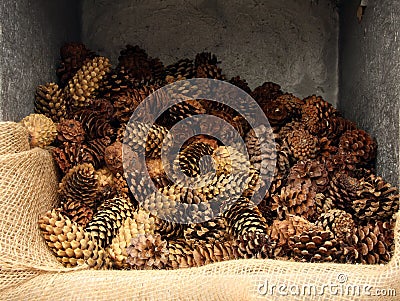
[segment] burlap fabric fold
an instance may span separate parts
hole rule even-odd
[[[124,299],[147,300],[387,300],[398,300],[399,296],[376,296],[380,293],[388,295],[400,294],[400,277],[399,244],[400,224],[397,220],[395,231],[396,248],[393,258],[389,264],[380,266],[301,263],[269,260],[243,260],[229,261],[197,268],[168,271],[101,271],[87,270],[85,266],[77,270],[62,267],[48,249],[39,233],[37,222],[39,215],[52,207],[57,201],[57,179],[55,167],[48,151],[36,148],[29,150],[26,133],[17,123],[0,123],[0,300],[116,300]]]

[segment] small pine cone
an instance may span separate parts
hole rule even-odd
[[[84,64],[88,60],[93,58],[96,56],[95,53],[87,49],[85,45],[80,43],[67,43],[62,46],[60,50],[61,60],[60,66],[58,67],[56,72],[62,86],[68,83],[68,82]]]
[[[82,126],[88,137],[88,139],[94,139],[113,136],[115,131],[113,127],[111,126],[110,121],[105,115],[101,115],[101,113],[97,111],[90,109],[83,109],[78,111],[74,115],[74,119],[79,121],[82,125]]]
[[[327,196],[331,198],[338,209],[348,209],[354,201],[358,198],[358,194],[362,188],[360,180],[352,177],[345,173],[337,172],[333,177],[330,182],[330,186],[328,187]]]
[[[53,209],[39,218],[39,227],[46,242],[50,249],[55,253],[57,260],[67,267],[73,267],[87,263],[91,268],[100,269],[106,262],[106,257],[101,254],[105,251],[98,247],[92,239],[89,233],[85,232],[82,226],[78,225],[67,217]]]
[[[290,237],[288,246],[292,253],[293,258],[298,261],[313,262],[330,262],[336,259],[338,255],[340,247],[332,232],[328,231],[311,230],[309,231],[305,231],[299,235],[295,235]]]
[[[65,201],[73,200],[77,202],[80,202],[93,209],[95,207],[96,201],[98,197],[99,189],[98,176],[92,164],[84,163],[85,164],[80,164],[70,169],[66,175],[64,176],[59,185],[59,194],[61,199]]]
[[[288,214],[298,215],[307,218],[313,216],[315,208],[315,196],[316,194],[315,189],[310,182],[305,182],[294,186],[288,185],[282,188],[279,195],[272,196],[273,200],[271,206],[272,210],[277,212],[279,218],[282,218]]]
[[[39,147],[44,148],[49,145],[53,142],[57,135],[57,131],[56,126],[53,121],[49,118],[42,114],[31,114],[26,117],[20,121],[21,125],[22,125],[28,130],[30,146],[32,147]]]
[[[147,124],[136,122],[130,122],[126,127],[126,131],[125,136],[124,143],[131,148],[133,152],[142,151],[144,150],[146,154],[146,157],[159,157],[161,154],[161,147],[170,147],[172,144],[172,136],[166,128],[156,125],[151,126]]]
[[[58,141],[63,142],[82,143],[85,139],[85,132],[83,128],[81,123],[79,121],[71,119],[66,119],[57,124],[57,133],[58,131],[57,139]]]
[[[329,210],[334,209],[335,205],[334,202],[331,197],[329,197],[321,193],[317,193],[315,197],[315,216],[318,217],[319,217],[324,213],[328,212]]]
[[[77,201],[73,199],[69,199],[61,203],[61,214],[62,214],[69,218],[72,222],[76,222],[79,226],[85,227],[90,220],[92,219],[93,215],[93,209],[84,203],[80,201]]]
[[[35,113],[42,114],[56,122],[62,121],[66,116],[67,112],[65,96],[64,96],[62,91],[57,84],[53,83],[48,83],[45,85],[41,85],[37,87],[35,95]]]
[[[337,240],[340,241],[342,240],[349,234],[353,231],[355,227],[355,223],[353,219],[351,214],[339,209],[333,209],[321,214],[321,215],[315,224],[323,229],[323,230],[332,232]]]
[[[168,263],[168,259],[169,253],[167,246],[167,241],[162,239],[159,234],[154,235],[148,234],[150,235],[139,235],[131,239],[131,244],[126,250],[128,256],[125,262],[135,269],[145,270],[154,269],[162,269],[166,267]]]
[[[286,103],[287,102],[279,97],[277,99],[271,100],[265,103],[265,104],[262,108],[269,122],[272,126],[280,126],[286,123],[291,117],[290,106]]]
[[[82,66],[68,83],[66,88],[66,92],[70,98],[69,100],[71,105],[75,108],[84,107],[89,106],[93,101],[96,96],[99,89],[105,76],[110,70],[110,64],[108,59],[103,57],[95,57],[94,59],[90,60]]]
[[[313,159],[317,156],[319,151],[318,138],[309,133],[306,129],[299,128],[288,134],[287,141],[291,154],[295,159],[302,160],[309,159]]]
[[[267,229],[267,223],[261,212],[258,207],[253,205],[248,199],[244,198],[240,198],[234,202],[227,211],[223,212],[223,215],[227,222],[227,232],[236,238],[240,236],[250,232],[259,233],[266,233]]]
[[[195,77],[196,71],[192,60],[186,59],[182,59],[177,62],[166,67],[166,78],[167,82],[171,83],[182,79],[190,79]]]
[[[98,208],[96,213],[86,227],[85,230],[90,233],[93,238],[99,246],[106,247],[110,244],[112,240],[118,232],[119,229],[122,225],[126,218],[131,217],[133,212],[134,208],[130,201],[126,199],[120,198],[112,198],[114,199],[105,200]]]
[[[215,54],[213,54],[209,52],[203,52],[196,54],[195,61],[195,66],[197,67],[204,64],[210,64],[217,65],[219,62]]]
[[[123,173],[122,152],[122,143],[118,141],[106,147],[104,156],[105,162],[107,166],[114,174],[118,173],[122,174]]]
[[[275,99],[283,94],[279,85],[271,82],[266,82],[261,86],[255,88],[251,95],[261,107],[264,107],[267,103],[268,102]]]
[[[253,165],[255,170],[259,171],[261,176],[266,179],[271,178],[276,172],[276,158],[277,160],[276,146],[273,139],[273,133],[271,128],[263,125],[262,125],[250,130],[245,137],[245,141],[248,153],[250,159],[250,163]]]
[[[154,230],[155,226],[154,222],[154,218],[149,216],[149,213],[141,209],[134,211],[132,217],[128,217],[118,231],[118,234],[112,239],[112,243],[107,250],[109,254],[110,259],[114,268],[120,269],[129,267],[126,261],[128,254],[126,248],[130,246],[132,238],[133,238],[139,235],[154,234]]]
[[[339,115],[338,111],[330,104],[324,100],[319,96],[313,95],[305,99],[305,103],[302,107],[302,123],[304,124],[311,134],[321,136],[319,137],[325,136],[329,125],[326,120]]]
[[[240,76],[235,76],[237,77],[232,77],[229,83],[238,87],[244,91],[248,94],[252,93],[251,92],[251,90],[246,80],[240,78]]]
[[[213,154],[214,150],[210,145],[203,143],[196,143],[188,146],[182,151],[179,153],[178,157],[174,162],[174,167],[175,172],[179,171],[183,172],[186,176],[193,177],[203,174],[212,170],[214,166],[210,156]]]
[[[222,74],[222,69],[213,64],[203,64],[196,67],[196,78],[207,78],[219,80],[225,80],[225,75]]]
[[[225,241],[230,240],[230,236],[226,231],[226,222],[224,218],[218,217],[214,219],[206,221],[202,223],[190,224],[188,226],[184,231],[184,238],[188,241],[192,240],[199,241],[199,240],[203,241],[207,241],[207,242],[216,240],[221,241]]]
[[[90,109],[95,112],[99,115],[107,119],[111,119],[113,115],[114,111],[114,110],[113,106],[109,99],[103,98],[99,98],[95,99],[89,108]]]
[[[142,89],[135,88],[127,88],[111,96],[112,103],[115,111],[113,117],[121,123],[125,123],[128,122],[133,113],[139,105],[147,96]]]
[[[343,156],[345,156],[346,163],[349,164],[358,165],[359,167],[364,166],[368,166],[372,164],[376,157],[376,151],[377,147],[376,143],[369,134],[362,130],[351,130],[345,132],[341,137],[339,142],[339,146],[338,153]]]
[[[305,181],[311,181],[312,185],[316,188],[316,192],[321,192],[325,191],[329,181],[328,173],[324,165],[318,161],[314,160],[307,160],[303,161],[298,161],[290,170],[288,177],[288,183],[294,186]]]
[[[229,174],[236,173],[242,170],[249,170],[250,166],[248,160],[245,155],[240,152],[235,148],[228,146],[221,146],[214,150],[212,157],[214,162],[217,174]]]
[[[273,258],[274,256],[272,250],[274,248],[268,235],[264,233],[253,232],[249,232],[244,234],[237,237],[233,243],[233,247],[235,251],[234,253],[237,253],[236,257],[245,259],[254,258],[258,259]]]
[[[352,202],[351,207],[354,215],[359,221],[378,220],[387,220],[392,218],[394,214],[398,212],[399,208],[399,193],[397,188],[386,182],[381,177],[371,174],[369,177],[361,179],[360,182],[361,189],[357,192],[357,199]]]
[[[53,157],[63,174],[67,173],[69,169],[79,164],[89,163],[93,165],[96,165],[95,159],[93,157],[91,153],[87,152],[85,148],[81,144],[65,142],[61,146],[52,149]]]
[[[352,263],[373,264],[383,264],[388,263],[392,256],[393,238],[393,223],[377,221],[368,223],[365,225],[360,225],[356,227],[352,233],[346,236],[343,247],[343,253],[341,257],[342,262]]]
[[[169,221],[156,217],[154,217],[155,221],[155,233],[156,233],[160,234],[163,238],[170,239],[172,238],[175,239],[182,237],[183,237],[186,226],[184,224],[176,223]]]
[[[93,159],[93,164],[95,168],[99,168],[104,165],[104,156],[106,148],[110,145],[111,141],[112,140],[108,137],[103,137],[105,138],[99,138],[88,141],[84,144],[82,146],[83,152],[87,153],[91,155]]]
[[[290,151],[287,146],[286,144],[282,145],[277,144],[277,151],[276,149],[277,154],[276,165],[276,169],[274,179],[281,178],[279,179],[286,178],[289,173],[291,165],[293,165],[292,162],[290,155]]]
[[[288,114],[297,120],[301,116],[302,106],[304,105],[305,101],[300,99],[292,94],[286,93],[276,98],[277,101],[285,103],[288,110]]]

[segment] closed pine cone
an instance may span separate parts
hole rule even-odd
[[[291,185],[295,185],[302,182],[307,181],[311,181],[312,185],[315,187],[317,192],[321,192],[325,191],[327,186],[329,182],[328,173],[324,165],[316,160],[304,160],[306,161],[301,160],[291,167],[290,172],[288,176],[288,181]]]
[[[321,214],[321,215],[315,224],[320,227],[326,231],[331,231],[338,240],[339,241],[343,240],[346,236],[353,231],[355,227],[355,223],[353,219],[351,214],[339,209],[333,209]]]
[[[298,160],[313,159],[317,157],[319,150],[318,139],[311,134],[306,129],[299,128],[288,134],[287,140],[289,148],[293,157]]]
[[[39,218],[39,227],[46,242],[50,249],[55,253],[57,260],[67,267],[73,267],[87,263],[91,268],[99,269],[106,265],[108,261],[107,257],[103,249],[98,247],[91,237],[89,233],[85,232],[82,226],[78,225],[67,217],[53,209]]]
[[[106,147],[104,156],[105,162],[107,166],[114,174],[118,173],[122,174],[123,173],[122,152],[122,148],[123,146],[121,142],[118,141]]]
[[[90,108],[86,109],[82,109],[78,111],[74,115],[74,119],[79,121],[87,135],[89,140],[98,139],[96,138],[112,137],[115,132],[114,128],[111,126],[110,121],[101,111],[96,111]]]
[[[95,207],[99,194],[99,189],[98,176],[92,164],[84,163],[71,168],[61,181],[59,185],[59,194],[61,199],[66,201],[70,200],[74,200],[82,203],[93,209]]]
[[[113,238],[111,244],[107,249],[110,259],[112,263],[113,267],[120,269],[129,267],[126,261],[128,255],[126,249],[126,248],[130,246],[132,238],[133,238],[139,235],[154,234],[155,225],[154,218],[149,216],[149,213],[141,209],[139,209],[133,213],[132,217],[128,217],[120,228],[117,235]]]
[[[196,241],[200,240],[209,241],[217,240],[221,241],[228,240],[231,238],[226,231],[226,227],[227,227],[225,219],[218,216],[217,218],[200,223],[190,224],[187,227],[184,232],[184,237],[187,241],[194,240]]]
[[[37,87],[35,95],[35,112],[41,114],[42,114],[56,122],[62,121],[66,117],[67,113],[66,101],[62,91],[57,84],[53,83],[48,83],[45,85],[41,85]]]
[[[61,214],[62,214],[69,218],[72,222],[76,222],[79,226],[85,227],[90,220],[92,219],[93,215],[93,209],[84,203],[80,201],[77,201],[73,199],[69,199],[61,203]]]
[[[186,226],[185,224],[177,223],[176,223],[156,217],[154,217],[155,221],[155,233],[160,234],[162,238],[169,239],[175,239],[183,237]]]
[[[31,147],[39,147],[43,148],[49,145],[53,142],[57,135],[57,131],[56,126],[53,121],[49,118],[42,114],[31,114],[24,118],[20,121],[21,125],[25,127],[28,131],[29,135],[29,142]]]
[[[86,151],[82,144],[65,142],[58,147],[53,148],[52,151],[53,157],[63,174],[65,174],[73,167],[80,164],[89,163],[93,165],[96,164],[92,154]]]
[[[81,123],[79,121],[71,119],[66,119],[57,124],[57,133],[58,131],[57,139],[58,141],[63,142],[82,143],[85,139],[85,132],[83,128]]]
[[[337,258],[339,251],[340,247],[332,232],[328,231],[311,230],[309,231],[305,231],[298,235],[291,236],[289,239],[289,248],[293,254],[293,258],[298,261],[315,262],[329,262],[333,261]]]

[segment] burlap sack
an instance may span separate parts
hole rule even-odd
[[[66,269],[59,264],[46,246],[40,235],[37,225],[38,216],[50,208],[57,200],[56,190],[57,186],[56,172],[50,155],[46,150],[38,149],[26,150],[26,136],[14,134],[21,131],[18,125],[10,123],[0,125],[0,235],[0,300],[70,300],[75,299],[102,300],[125,299],[154,300],[272,300],[276,299],[297,300],[395,300],[399,298],[395,296],[388,297],[368,296],[377,293],[377,289],[393,295],[395,289],[400,294],[399,238],[400,222],[396,222],[396,251],[390,264],[380,266],[301,263],[269,260],[241,260],[218,263],[198,268],[169,271],[98,271],[88,270],[84,267],[79,269]]]

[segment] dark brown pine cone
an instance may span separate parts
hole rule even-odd
[[[246,80],[240,78],[240,76],[235,76],[237,77],[232,77],[230,81],[228,82],[238,87],[244,91],[248,94],[252,93],[251,92],[251,90]]]
[[[225,75],[222,74],[222,69],[213,64],[203,64],[196,67],[196,78],[208,78],[220,80],[225,80]]]
[[[189,241],[190,240],[200,241],[198,240],[206,241],[212,241],[216,240],[221,241],[230,240],[231,238],[229,234],[227,233],[226,228],[227,227],[225,219],[218,216],[217,218],[200,223],[190,224],[185,228],[184,233],[184,238]]]
[[[334,116],[326,120],[327,126],[326,130],[325,137],[331,141],[333,146],[337,146],[339,142],[339,140],[342,134],[349,130],[356,130],[356,125],[352,122],[342,117],[338,116]]]
[[[62,214],[68,217],[72,222],[76,222],[79,226],[85,227],[90,220],[92,219],[93,215],[93,209],[86,204],[80,201],[77,201],[73,199],[69,199],[61,203],[61,214]]]
[[[182,102],[175,104],[164,111],[160,117],[158,118],[157,123],[163,126],[170,128],[178,122],[187,118],[195,115],[204,114],[205,110],[200,102],[196,100],[187,100]]]
[[[114,109],[112,104],[108,99],[102,98],[97,98],[99,99],[95,99],[89,108],[101,116],[105,117],[107,119],[111,119],[112,115],[113,117]]]
[[[359,167],[369,166],[373,164],[376,157],[376,143],[369,134],[362,130],[351,130],[346,132],[340,137],[339,145],[338,154],[344,157],[346,165],[353,165]]]
[[[71,119],[67,119],[62,121],[57,124],[57,134],[58,132],[57,139],[58,141],[63,142],[82,143],[85,139],[85,132],[83,128],[81,123],[79,121]]]
[[[285,124],[291,117],[291,110],[290,112],[291,107],[289,106],[285,100],[280,97],[277,97],[279,98],[266,102],[265,105],[261,107],[269,121],[269,123],[273,126],[279,126]]]
[[[97,161],[93,157],[93,155],[84,148],[82,144],[73,143],[65,142],[60,146],[52,149],[53,158],[54,158],[58,166],[64,175],[68,172],[69,168],[70,169],[78,164],[89,163],[95,166]]]
[[[345,173],[337,172],[333,177],[329,184],[329,188],[328,189],[327,194],[333,201],[336,207],[340,209],[344,209],[348,210],[351,205],[358,197],[358,193],[362,188],[360,181],[357,179],[352,177]]]
[[[285,93],[275,99],[278,100],[276,101],[285,103],[289,115],[296,120],[297,120],[301,117],[301,113],[303,105],[304,105],[305,101],[289,93]]]
[[[357,198],[352,202],[351,207],[352,211],[357,219],[361,221],[376,220],[390,220],[399,209],[399,193],[397,188],[384,181],[381,177],[372,174],[368,177],[360,180],[360,189],[357,193]]]
[[[280,128],[278,127],[279,130],[277,134],[276,139],[280,144],[283,144],[282,141],[286,141],[287,137],[294,131],[298,129],[302,129],[304,128],[301,122],[297,121],[291,121]]]
[[[264,84],[254,89],[251,95],[261,107],[265,106],[267,102],[275,99],[283,94],[279,85],[271,82],[265,82]]]
[[[305,231],[299,235],[294,235],[289,238],[289,248],[292,252],[293,258],[298,261],[307,262],[330,262],[336,259],[340,250],[340,246],[338,242],[334,237],[333,233],[329,231],[309,230],[311,231]]]
[[[210,64],[217,65],[219,62],[215,54],[213,54],[209,52],[203,52],[196,54],[195,61],[195,66],[197,67],[204,64]]]
[[[92,59],[97,55],[88,49],[87,49],[85,45],[80,43],[67,43],[62,46],[60,50],[61,62],[59,67],[58,67],[56,72],[61,84],[61,86],[65,86],[67,83],[84,64],[87,60]]]
[[[306,102],[302,107],[302,122],[306,127],[313,135],[317,135],[321,137],[326,135],[326,133],[328,126],[326,120],[339,115],[339,112],[330,104],[324,100],[319,96],[313,95],[303,100]]]
[[[115,129],[111,126],[110,121],[106,116],[99,112],[92,109],[84,109],[80,110],[74,114],[74,119],[82,123],[83,128],[87,135],[89,139],[94,139],[106,137],[112,137],[115,133]]]
[[[123,146],[121,142],[117,141],[110,145],[105,148],[104,159],[107,166],[114,174],[120,173],[121,175],[123,172],[122,151]]]
[[[92,156],[95,168],[99,168],[104,165],[104,156],[106,147],[110,145],[111,143],[111,139],[107,137],[103,137],[105,138],[99,138],[88,141],[84,144],[82,146],[83,152],[88,153]]]
[[[316,225],[323,229],[323,230],[332,232],[338,241],[342,241],[346,236],[354,231],[355,226],[356,226],[351,214],[347,213],[348,212],[338,209],[333,209],[321,214],[316,223]]]
[[[190,79],[195,77],[196,71],[192,60],[186,59],[181,59],[175,63],[170,65],[166,67],[166,82],[171,83],[181,79]]]
[[[316,196],[315,187],[309,182],[305,182],[293,186],[289,185],[282,188],[279,195],[272,195],[272,210],[277,212],[278,217],[282,218],[289,214],[301,216],[307,218],[313,216],[315,209],[315,194]]]
[[[184,232],[187,227],[185,224],[175,223],[155,217],[154,219],[155,221],[155,233],[156,233],[160,234],[162,238],[169,239],[176,239],[181,238],[184,236]]]
[[[287,141],[291,154],[294,158],[299,160],[312,159],[316,158],[319,152],[318,138],[314,136],[304,129],[298,128],[288,134]]]
[[[129,121],[130,118],[135,110],[139,105],[147,96],[140,89],[134,88],[127,88],[120,92],[114,94],[111,98],[115,112],[113,117],[121,123],[125,123]]]
[[[306,160],[304,161],[299,161],[291,167],[290,172],[288,176],[288,183],[295,186],[297,184],[306,181],[310,181],[316,189],[316,192],[321,192],[325,191],[329,182],[328,173],[324,165],[318,161],[314,160]]]

